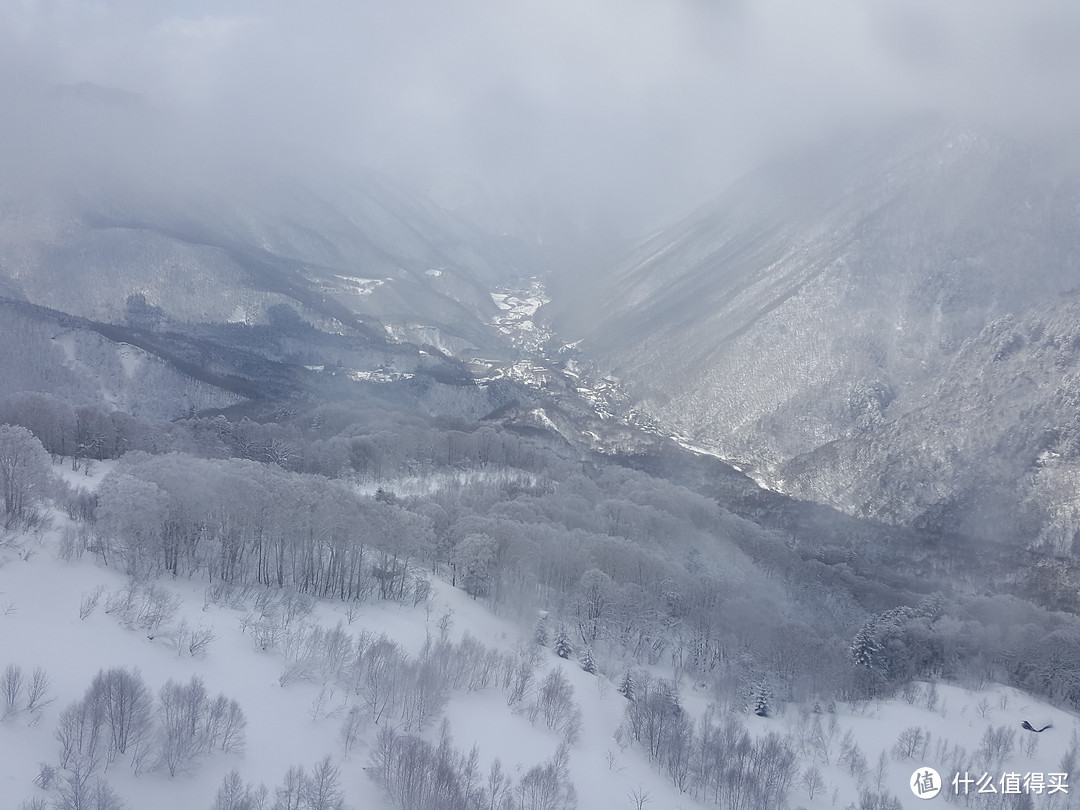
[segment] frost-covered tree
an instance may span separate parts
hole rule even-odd
[[[643,677],[636,699],[627,703],[624,710],[626,731],[635,742],[641,743],[652,760],[662,761],[665,749],[673,734],[680,735],[682,731],[682,719],[683,711],[676,687],[673,683],[663,680],[653,681]]]
[[[558,656],[565,659],[569,659],[575,652],[565,625],[561,623],[557,627],[554,642],[553,649]]]
[[[614,605],[614,583],[609,575],[598,569],[593,568],[583,573],[577,585],[574,600],[576,616],[584,638],[594,643],[603,633],[612,613]]]
[[[579,662],[582,669],[591,674],[597,673],[597,667],[591,646],[585,646],[579,654]]]
[[[136,577],[155,573],[161,569],[163,544],[162,530],[169,518],[169,498],[155,483],[121,473],[112,473],[103,480],[98,490],[99,506],[96,512],[96,531],[98,538],[95,547],[107,565],[115,552],[126,573]]]
[[[633,674],[631,670],[627,669],[619,686],[617,691],[630,701],[634,700],[635,694],[635,688]]]
[[[0,401],[0,422],[25,427],[35,435],[49,453],[57,455],[70,455],[74,453],[75,419],[74,408],[63,400],[50,394],[26,391],[20,391]]]
[[[753,706],[753,710],[756,715],[760,717],[770,717],[773,711],[772,706],[773,695],[767,679],[763,676],[755,687],[752,696]]]
[[[4,510],[4,526],[8,528],[25,524],[32,519],[37,505],[45,495],[51,478],[51,459],[41,444],[27,428],[9,425],[0,425],[0,496],[3,500]]]
[[[535,643],[541,646],[547,646],[549,640],[547,622],[548,615],[546,611],[541,611],[534,629],[534,639]]]
[[[496,562],[498,549],[497,540],[485,534],[473,533],[463,538],[457,545],[453,554],[455,570],[463,588],[473,598],[486,595],[489,591],[493,570]]]
[[[850,649],[852,663],[856,666],[872,672],[880,672],[884,669],[883,650],[877,636],[878,628],[876,618],[871,616],[863,625],[855,636]]]

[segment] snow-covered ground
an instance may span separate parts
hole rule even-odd
[[[424,475],[406,476],[391,479],[381,478],[372,478],[357,481],[356,488],[359,493],[373,497],[380,489],[399,496],[410,497],[430,495],[440,490],[451,488],[478,487],[487,484],[514,484],[525,487],[537,487],[542,480],[539,476],[511,468],[500,469],[496,468],[433,473]]]
[[[339,275],[333,275],[340,282],[342,290],[359,296],[370,295],[375,289],[393,279],[377,279]]]
[[[351,370],[345,373],[347,377],[355,381],[361,381],[385,383],[411,379],[414,375],[410,373],[387,370],[363,371],[365,370]]]
[[[67,519],[54,513],[54,528],[40,535],[6,535],[0,543],[0,668],[17,664],[26,676],[42,666],[51,680],[50,704],[32,712],[20,707],[0,721],[0,807],[11,808],[42,791],[32,782],[43,762],[57,763],[60,747],[53,734],[61,710],[81,697],[99,669],[122,666],[138,669],[154,694],[168,680],[201,677],[211,695],[221,692],[239,702],[248,721],[246,750],[202,758],[193,770],[170,778],[161,768],[136,775],[122,762],[113,763],[104,776],[132,810],[209,810],[223,776],[235,767],[247,782],[277,787],[290,765],[312,766],[328,754],[341,768],[341,786],[351,807],[377,810],[391,806],[365,772],[377,727],[367,724],[361,743],[346,755],[339,735],[347,700],[338,693],[317,709],[322,683],[298,678],[281,681],[286,665],[281,651],[258,649],[242,628],[243,611],[206,602],[204,580],[161,580],[157,584],[182,600],[174,622],[212,629],[216,637],[204,656],[179,653],[164,631],[151,639],[105,612],[106,596],[125,587],[125,576],[87,553],[77,560],[59,559]],[[803,743],[789,806],[816,810],[857,805],[858,784],[839,760],[845,734],[862,748],[868,768],[863,784],[875,787],[879,754],[887,755],[881,785],[907,808],[926,807],[907,786],[913,773],[924,765],[937,769],[949,783],[953,775],[955,745],[967,750],[974,780],[985,771],[975,754],[988,727],[1015,731],[1013,748],[990,772],[998,783],[1005,774],[1056,773],[1079,728],[1074,715],[993,683],[977,690],[948,684],[922,684],[891,700],[826,707],[783,705],[775,717],[759,718],[740,707],[720,706],[719,712],[734,712],[754,736],[775,730]],[[563,667],[582,713],[582,737],[571,752],[570,771],[582,809],[635,807],[630,792],[646,797],[649,810],[707,807],[679,791],[640,752],[617,737],[626,700],[614,688],[622,672],[596,677],[545,649],[540,670]],[[446,616],[449,638],[459,639],[467,631],[488,646],[509,652],[531,635],[444,582],[435,580],[431,604],[413,607],[375,600],[350,611],[342,604],[320,603],[306,620],[329,629],[341,623],[348,633],[384,633],[414,656]],[[559,735],[509,708],[502,690],[491,689],[453,694],[445,711],[456,747],[466,752],[476,744],[483,770],[496,756],[514,778],[554,754]],[[914,757],[900,757],[892,749],[908,728],[927,736]],[[711,702],[705,692],[683,684],[683,707],[698,717]],[[112,466],[99,463],[89,476],[64,467],[63,476],[75,486],[93,486]],[[107,589],[97,608],[80,618],[82,601],[100,585]],[[1046,795],[1034,796],[1036,807],[1066,807],[1067,794]],[[819,769],[821,781],[812,799],[801,778],[810,766]],[[1053,727],[1037,735],[1019,727],[1022,720]],[[824,744],[809,742],[818,723],[828,739]],[[440,722],[437,718],[424,733],[435,740]],[[972,796],[971,806],[980,807],[987,797]]]
[[[520,288],[500,288],[490,296],[501,312],[493,319],[492,324],[498,331],[507,336],[520,355],[520,359],[508,368],[499,370],[495,377],[507,376],[532,387],[542,389],[554,375],[544,356],[545,347],[551,336],[551,330],[534,320],[540,308],[550,301],[541,282],[532,278]]]

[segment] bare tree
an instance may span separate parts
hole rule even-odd
[[[104,708],[98,701],[85,698],[69,706],[61,713],[54,734],[61,747],[60,766],[78,777],[87,779],[97,770],[107,750]]]
[[[873,772],[875,787],[878,792],[882,791],[887,781],[889,770],[889,761],[886,753],[883,749],[880,754]]]
[[[918,756],[928,743],[928,733],[918,727],[912,726],[904,729],[899,735],[892,752],[895,759],[902,761]]]
[[[328,755],[315,765],[310,776],[304,782],[302,790],[306,810],[344,810],[344,799],[343,794],[339,787],[339,779],[340,769],[332,763],[331,759]]]
[[[160,757],[172,777],[206,749],[208,734],[207,722],[211,706],[210,699],[200,678],[194,676],[188,684],[179,684],[171,679],[163,686],[159,693],[158,713],[161,730]]]
[[[1016,733],[1014,729],[1002,725],[997,727],[991,726],[987,727],[982,736],[978,752],[980,756],[992,763],[999,763],[1013,751]]]
[[[516,791],[520,807],[524,810],[568,810],[577,806],[576,791],[569,779],[568,768],[569,752],[565,744],[561,744],[550,761],[531,767],[518,783]]]
[[[754,744],[752,758],[753,766],[752,773],[758,799],[753,803],[759,807],[782,807],[785,803],[792,779],[795,775],[796,755],[789,743],[774,732],[770,732]]]
[[[359,740],[360,734],[365,724],[365,718],[361,708],[357,706],[353,706],[348,711],[342,724],[340,732],[340,736],[344,753],[346,757]]]
[[[4,703],[4,711],[2,716],[5,717],[16,712],[20,696],[23,690],[23,674],[20,666],[10,662],[6,667],[0,681],[0,696]]]
[[[402,681],[401,696],[403,728],[407,730],[414,729],[420,732],[428,721],[443,708],[447,700],[446,686],[437,666],[430,656],[426,656],[419,661],[403,663],[401,674]]]
[[[91,780],[90,775],[71,774],[65,779],[60,791],[53,801],[53,810],[124,810],[125,804],[110,786],[101,779]]]
[[[137,618],[138,625],[147,631],[148,636],[152,638],[162,629],[171,622],[179,608],[181,601],[177,595],[170,593],[159,585],[151,584],[144,589],[142,603]]]
[[[850,775],[860,781],[868,769],[868,765],[865,755],[849,730],[841,743],[841,750],[838,760],[838,764],[843,765]]]
[[[811,799],[824,788],[825,784],[820,770],[815,766],[810,766],[803,773],[801,783],[804,788],[807,792],[808,797]]]
[[[491,764],[486,782],[486,792],[488,801],[487,810],[497,810],[503,807],[505,802],[511,800],[512,788],[512,780],[503,770],[500,759],[496,758]]]
[[[137,754],[141,746],[148,744],[153,726],[153,701],[148,688],[137,670],[129,671],[125,667],[99,671],[92,682],[85,699],[93,702],[100,707],[109,736],[107,760],[111,762],[116,755]]]
[[[106,590],[105,586],[100,584],[91,591],[84,594],[80,603],[79,614],[80,620],[84,620],[92,614],[98,605],[101,596]]]
[[[555,666],[542,681],[536,695],[535,702],[544,723],[550,729],[563,733],[579,712],[573,700],[573,688],[560,666]]]
[[[513,708],[522,703],[532,691],[536,671],[539,665],[541,658],[540,648],[533,644],[519,643],[515,649],[514,656],[506,658],[501,680],[503,689],[506,694],[507,705]]]
[[[651,794],[640,787],[630,790],[627,795],[630,800],[633,810],[643,810],[646,804],[650,803],[652,800]]]
[[[218,791],[212,810],[264,810],[268,793],[266,787],[261,785],[257,788],[249,784],[245,784],[238,771],[234,769],[224,777]]]
[[[306,785],[308,779],[302,766],[295,766],[289,768],[281,785],[275,789],[275,802],[272,810],[302,810]]]
[[[368,708],[374,722],[378,724],[389,708],[397,703],[400,697],[400,676],[404,663],[403,653],[395,643],[383,635],[369,646],[364,655],[364,673],[360,688],[360,694]]]

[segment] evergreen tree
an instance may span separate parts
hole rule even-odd
[[[573,646],[571,642],[565,626],[560,623],[557,628],[554,643],[554,650],[558,656],[565,659],[569,659],[574,652]]]
[[[862,627],[855,636],[850,649],[852,663],[869,671],[880,672],[883,668],[883,650],[878,640],[878,630],[876,618],[872,616]]]
[[[581,652],[579,656],[579,662],[583,670],[591,674],[596,674],[597,668],[591,647],[591,646],[586,646]]]
[[[534,642],[540,646],[547,646],[548,642],[547,615],[547,611],[541,611],[536,625],[534,631]]]
[[[632,702],[635,698],[635,686],[632,671],[628,669],[627,670],[617,691]]]
[[[661,680],[657,682],[657,689],[662,699],[667,715],[671,717],[677,717],[682,714],[683,710],[677,684],[673,681],[665,680]]]
[[[754,713],[760,717],[769,717],[772,712],[772,693],[766,678],[762,677],[755,689],[754,694]]]

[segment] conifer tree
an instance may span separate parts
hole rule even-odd
[[[547,611],[542,611],[540,615],[534,630],[534,642],[540,646],[547,646],[548,642],[547,615]]]
[[[554,650],[559,657],[567,659],[573,654],[574,650],[568,634],[564,624],[559,624],[557,628],[554,643]]]
[[[877,637],[877,623],[872,616],[862,627],[856,635],[850,649],[852,663],[869,671],[880,671],[883,667],[882,655],[883,651]]]
[[[628,668],[618,688],[618,692],[624,696],[628,700],[633,701],[635,697],[635,686],[632,671]]]
[[[579,662],[583,670],[591,674],[596,674],[597,668],[591,647],[586,645],[579,655]]]
[[[762,677],[755,689],[754,694],[754,713],[760,717],[770,717],[772,710],[772,694],[766,678]]]
[[[683,709],[677,685],[674,681],[664,680],[657,681],[657,689],[662,698],[663,704],[668,715],[672,717],[677,717],[682,714]]]

